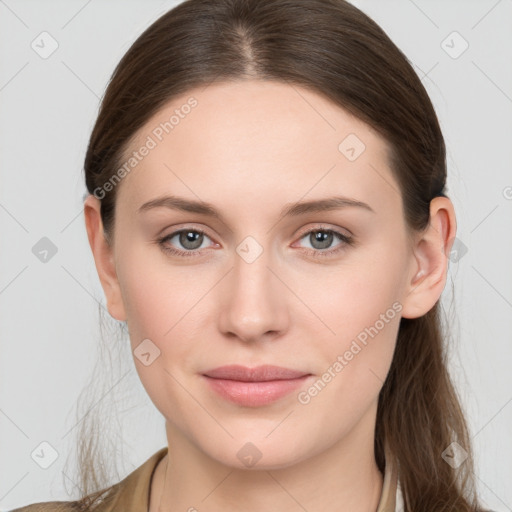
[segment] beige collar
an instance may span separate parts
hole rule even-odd
[[[382,492],[380,501],[376,512],[403,512],[403,499],[398,476],[398,462],[391,452],[388,443],[385,442],[385,461],[386,461]]]

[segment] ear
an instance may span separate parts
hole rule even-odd
[[[89,195],[84,201],[84,214],[87,233],[89,242],[93,255],[99,278],[107,300],[107,308],[111,316],[120,321],[126,321],[126,315],[115,267],[114,250],[105,237],[100,211],[101,204],[100,200],[93,195]]]
[[[455,238],[456,228],[455,212],[451,200],[445,197],[435,197],[430,204],[430,220],[428,226],[416,237],[413,249],[411,269],[403,302],[402,317],[407,318],[417,318],[427,313],[439,299],[445,286],[449,260],[449,254]]]

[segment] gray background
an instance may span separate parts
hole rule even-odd
[[[5,510],[33,502],[71,499],[76,481],[72,474],[74,433],[81,416],[75,416],[74,405],[96,362],[99,334],[98,303],[105,304],[85,232],[81,202],[84,191],[82,167],[86,145],[103,91],[115,65],[136,37],[175,1],[32,1],[0,0],[0,241],[0,509]],[[447,143],[449,171],[448,191],[457,211],[459,251],[450,264],[449,281],[443,296],[444,309],[451,314],[450,368],[467,414],[475,451],[479,491],[485,504],[497,511],[512,511],[512,342],[512,0],[380,0],[361,0],[353,2],[381,25],[412,62],[434,102]],[[120,420],[109,420],[103,438],[116,441],[121,478],[166,444],[162,418],[147,397],[135,373],[126,337],[117,340],[122,354],[101,401],[93,407],[120,410]],[[54,463],[45,470],[30,456],[47,442],[59,453]],[[31,250],[45,236],[58,250],[43,263]],[[47,31],[59,47],[45,59],[30,46],[35,39],[39,52],[51,50],[52,39],[42,33]]]

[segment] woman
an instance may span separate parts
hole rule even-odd
[[[449,253],[456,233],[454,206],[445,193],[446,175],[445,144],[431,101],[407,59],[372,20],[344,0],[187,0],[161,17],[140,36],[120,62],[107,89],[85,158],[86,196],[84,210],[88,237],[111,316],[128,326],[135,366],[144,388],[164,418],[168,444],[118,484],[104,489],[91,489],[85,460],[81,500],[30,505],[20,510],[175,511],[289,510],[366,512],[481,511],[474,487],[472,453],[466,423],[444,362],[444,338],[440,325],[439,300],[445,284]]]

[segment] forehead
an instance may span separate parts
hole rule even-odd
[[[165,192],[171,192],[208,201],[218,193],[233,199],[260,198],[259,204],[265,204],[264,198],[284,202],[298,200],[306,194],[317,197],[334,191],[377,203],[398,199],[398,187],[388,166],[388,147],[385,140],[371,127],[345,110],[317,93],[297,85],[271,81],[249,80],[240,82],[216,83],[194,89],[170,101],[139,130],[125,155],[124,164],[136,152],[118,192],[118,201],[123,196],[132,204],[140,204]]]

